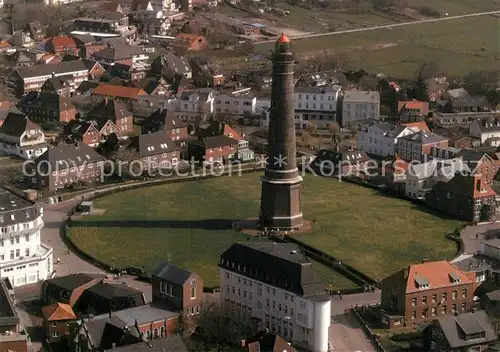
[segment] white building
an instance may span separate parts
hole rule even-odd
[[[380,95],[378,91],[369,91],[347,90],[343,96],[342,109],[342,125],[345,127],[350,126],[364,120],[378,120],[380,116]]]
[[[241,116],[255,115],[256,113],[257,99],[254,95],[250,94],[250,88],[245,88],[245,89],[234,91],[229,94],[220,94],[215,97],[215,112],[219,114],[227,114]]]
[[[500,145],[500,119],[491,118],[493,119],[475,119],[469,126],[469,136],[480,138],[481,145],[495,146],[496,147]]]
[[[310,262],[297,245],[289,243],[253,242],[235,243],[222,254],[219,265],[220,271],[220,295],[221,303],[227,305],[239,314],[247,314],[258,320],[260,329],[267,329],[281,336],[286,340],[314,352],[327,352],[329,345],[329,332],[331,309],[330,297],[326,295],[323,284],[315,272]]]
[[[372,123],[361,127],[361,128],[357,135],[357,149],[361,150],[374,155],[382,156],[382,157],[395,155],[397,148],[397,140],[402,137],[418,131],[418,129],[401,125],[397,125],[390,123]]]
[[[45,136],[41,129],[41,127],[33,122],[23,115],[11,112],[7,116],[3,124],[0,128],[0,154],[15,155],[27,160],[28,159],[34,159],[44,153],[48,148],[45,142]]]
[[[431,191],[435,184],[439,182],[448,182],[454,177],[456,172],[468,171],[469,169],[466,163],[460,158],[455,158],[453,159],[433,159],[427,162],[415,164],[416,163],[410,163],[407,172],[405,183],[405,194],[408,198],[420,200],[424,200],[427,193]]]
[[[198,122],[205,116],[213,114],[215,110],[215,94],[213,90],[206,88],[208,89],[202,89],[195,91],[182,91],[175,100],[169,101],[166,108],[175,112],[183,121],[192,122]]]
[[[301,120],[302,124],[301,128],[306,128],[308,123],[314,122],[319,129],[326,129],[332,123],[336,121],[337,103],[342,87],[339,85],[332,85],[334,86],[314,87],[295,87],[294,100],[294,104],[296,119]]]
[[[3,188],[0,188],[0,277],[7,277],[15,287],[33,283],[49,278],[53,270],[52,253],[52,249],[41,242],[40,238],[41,230],[44,224],[42,218],[43,210],[40,206],[17,195]]]

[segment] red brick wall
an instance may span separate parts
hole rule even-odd
[[[422,146],[421,150],[423,154],[430,155],[431,153],[431,148],[434,147],[440,147],[445,148],[443,147],[448,147],[448,140],[445,140],[438,143],[429,144],[423,145]]]
[[[85,45],[85,55],[87,59],[92,59],[92,56],[94,53],[104,49],[106,45],[102,44],[88,44],[90,45]]]
[[[183,140],[187,139],[188,135],[188,131],[187,127],[182,127],[180,128],[179,129],[179,133],[175,133],[175,129],[170,130],[166,130],[167,134],[167,135],[170,139],[174,141],[179,140]],[[179,135],[179,139],[175,138]]]
[[[83,136],[83,143],[89,145],[97,143],[101,142],[100,141],[100,137],[98,132],[92,129]]]
[[[60,321],[54,322],[44,321],[44,322],[46,337],[50,342],[56,341],[60,340],[63,336],[68,335],[69,335],[69,323],[72,321]],[[57,337],[53,337],[54,332],[58,334],[58,336]],[[54,328],[53,323],[55,323],[55,327]]]
[[[215,160],[221,157],[225,158],[226,159],[228,158],[229,154],[232,154],[236,152],[236,146],[223,146],[221,151],[219,147],[215,148],[212,148],[210,153],[210,149],[206,149],[205,152],[205,157],[207,161],[210,160],[211,157]]]
[[[0,342],[0,351],[3,352],[9,351],[22,352],[27,352],[28,350],[27,341],[7,341],[5,342]]]

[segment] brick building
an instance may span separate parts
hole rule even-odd
[[[189,159],[193,159],[201,163],[205,162],[209,164],[218,163],[225,163],[234,157],[237,150],[238,140],[220,134],[219,136],[207,137],[188,142],[188,155]]]
[[[165,132],[169,138],[173,141],[182,141],[187,139],[189,135],[188,130],[188,125],[184,122],[172,111],[165,109],[159,109],[152,114],[145,122],[143,126],[143,132],[157,131],[161,130]]]
[[[492,221],[495,219],[496,211],[496,204],[495,200],[496,194],[495,190],[486,182],[486,177],[481,174],[465,174],[458,173],[448,182],[438,182],[426,196],[426,202],[429,207],[437,209],[444,213],[462,220],[475,222]]]
[[[134,132],[133,119],[133,114],[125,107],[123,103],[113,99],[108,99],[106,98],[92,109],[88,114],[87,112],[86,119],[89,121],[93,120],[98,121],[112,121],[118,128],[120,137],[125,137],[132,134]]]
[[[381,306],[385,310],[382,314],[382,321],[389,328],[415,327],[417,325],[431,322],[441,316],[470,311],[472,308],[475,280],[446,261],[437,261],[411,265],[382,280]]]
[[[52,343],[60,340],[65,337],[68,337],[70,332],[70,323],[76,320],[76,316],[72,309],[70,305],[61,303],[56,303],[42,308],[43,326],[47,340]]]
[[[83,121],[79,121],[73,120],[64,127],[64,137],[67,143],[81,142],[91,147],[96,147],[100,142],[101,137],[99,131],[96,127],[94,123]]]
[[[430,155],[432,147],[448,147],[448,139],[439,135],[429,132],[423,131],[419,131],[399,138],[397,145],[397,154],[402,158],[407,161],[417,160],[418,161],[422,160],[424,155]]]
[[[56,36],[49,39],[46,44],[46,50],[54,54],[58,54],[65,55],[67,54],[77,56],[79,55],[79,49],[75,41],[72,37],[68,36]]]
[[[33,121],[38,122],[48,122],[50,121],[66,123],[75,119],[77,111],[76,108],[68,97],[58,95],[57,93],[41,92],[31,92],[26,94],[18,104],[18,108]]]

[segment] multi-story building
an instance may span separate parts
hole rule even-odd
[[[47,340],[52,343],[68,337],[70,332],[70,323],[76,320],[76,316],[71,306],[67,304],[61,303],[56,303],[42,308],[43,326]]]
[[[203,286],[203,280],[196,274],[178,267],[172,264],[166,263],[162,263],[152,272],[152,298],[154,304],[159,304],[170,310],[182,313],[187,317],[199,314],[204,299]]]
[[[397,145],[399,138],[418,131],[418,129],[409,127],[402,125],[398,125],[390,123],[370,123],[370,124],[362,126],[360,130],[357,134],[357,148],[367,153],[383,157],[395,155],[397,150]]]
[[[493,146],[498,147],[500,144],[500,118],[490,117],[492,118],[483,119],[477,118],[472,121],[469,126],[469,136],[475,137],[479,139],[482,145]]]
[[[41,238],[40,234],[44,224],[42,219],[43,213],[43,209],[39,205],[24,198],[4,188],[0,188],[0,277],[7,277],[14,287],[34,283],[49,278],[53,271],[52,253],[53,249],[40,242]]]
[[[260,329],[267,329],[280,335],[292,343],[315,352],[327,352],[329,348],[328,334],[330,323],[330,297],[325,294],[324,286],[314,270],[311,263],[296,244],[288,243],[258,242],[235,243],[222,254],[219,262],[220,280],[220,295],[221,303],[229,306],[237,313],[246,314],[257,320]]]
[[[349,90],[344,93],[342,101],[342,110],[341,117],[342,125],[345,127],[353,125],[361,121],[378,120],[380,116],[380,95],[378,91],[367,91]]]
[[[410,122],[425,121],[429,112],[429,102],[418,101],[416,100],[409,101],[398,101],[398,113],[401,121]]]
[[[121,15],[121,17],[119,13],[113,13],[114,19],[108,18],[79,18],[74,21],[74,31],[70,34],[97,34],[102,37],[109,37],[118,36],[122,34],[126,34],[128,31],[128,27],[129,23],[127,15]]]
[[[72,37],[68,36],[56,36],[49,39],[46,44],[46,50],[54,54],[59,54],[64,55],[68,54],[78,56],[79,52],[79,49],[75,41]]]
[[[33,161],[30,167],[30,171],[31,182],[34,188],[45,189],[51,191],[67,187],[79,182],[88,183],[102,182],[102,166],[105,160],[102,156],[98,154],[95,150],[83,143],[67,144],[61,143],[57,146],[49,149],[43,154]]]
[[[308,124],[312,122],[319,128],[326,128],[331,124],[337,120],[337,104],[342,87],[339,85],[332,85],[334,86],[310,87],[295,87],[295,92],[294,96],[295,104],[295,112],[296,118],[303,122],[302,123],[301,128],[306,128]]]
[[[393,274],[382,281],[381,305],[384,310],[382,320],[385,325],[390,328],[414,327],[420,324],[428,323],[442,316],[459,314],[461,312],[469,312],[472,308],[475,284],[475,280],[446,261],[436,261],[412,265]]]
[[[75,119],[77,113],[76,108],[72,103],[70,97],[61,96],[56,93],[42,92],[30,92],[24,96],[18,104],[19,109],[31,119],[38,122],[57,122],[66,123]]]
[[[460,158],[466,163],[473,174],[481,174],[484,178],[486,183],[492,185],[498,170],[498,162],[486,153],[478,150],[470,149],[463,149],[457,152],[456,157]]]
[[[169,139],[176,142],[181,141],[185,141],[188,137],[188,125],[177,116],[173,111],[165,109],[160,109],[155,112],[147,119],[143,125],[143,133],[146,133],[159,131],[163,131]]]
[[[105,71],[99,63],[87,60],[74,60],[72,61],[65,61],[51,65],[34,65],[29,67],[19,68],[15,70],[6,77],[7,85],[16,95],[21,96],[25,93],[31,91],[39,91],[46,80],[53,77],[68,76],[73,91],[77,87],[84,81],[93,78],[101,76]]]
[[[459,158],[445,160],[435,159],[416,164],[414,163],[410,163],[406,172],[405,185],[405,196],[411,199],[425,200],[426,194],[429,193],[438,182],[448,182],[454,177],[457,172],[467,173],[470,172],[469,167]]]
[[[25,159],[33,159],[44,153],[47,149],[47,145],[45,142],[45,136],[40,126],[34,123],[25,116],[11,112],[7,116],[4,123],[0,127],[0,152],[10,155],[15,155]]]
[[[448,214],[461,220],[470,221],[475,223],[494,220],[496,215],[496,192],[489,184],[485,182],[486,177],[479,173],[473,174],[462,174],[458,173],[448,182],[438,182],[426,196],[426,201],[428,206],[439,210],[440,212]]]
[[[2,333],[0,340],[0,351],[28,351],[28,338],[21,320],[17,312],[14,301],[15,299],[14,290],[9,280],[2,278],[0,281],[0,299],[2,315],[0,319],[0,330]]]
[[[118,63],[130,66],[134,66],[138,65],[148,59],[149,57],[143,50],[141,47],[135,46],[125,46],[109,47],[95,53],[91,56],[104,67],[109,67],[114,65]]]
[[[151,133],[141,134],[131,144],[136,148],[139,154],[144,170],[170,169],[179,163],[181,151],[181,147],[167,137],[166,133],[163,130]]]
[[[96,125],[102,125],[108,120],[113,122],[118,127],[119,131],[118,137],[125,138],[133,133],[133,114],[120,102],[113,99],[104,99],[103,101],[94,107],[91,111],[87,113],[86,118],[88,120],[101,121],[101,123]]]
[[[204,120],[204,117],[213,114],[215,110],[215,93],[212,89],[202,89],[195,91],[183,91],[178,95],[178,99],[173,100],[168,108],[170,110],[177,112],[177,114],[182,120],[192,122],[198,122]]]
[[[421,161],[424,157],[424,155],[430,155],[432,147],[448,147],[448,139],[442,136],[426,131],[418,131],[399,138],[397,145],[397,152],[400,157],[407,161]]]
[[[234,91],[230,94],[220,94],[215,96],[215,110],[216,114],[222,114],[242,116],[255,115],[256,111],[256,103],[257,99],[256,96],[249,94],[249,89],[244,89],[246,90]]]
[[[490,319],[485,311],[478,311],[474,312],[466,313],[456,316],[449,315],[439,317],[423,331],[425,351],[453,352],[457,351],[480,352],[493,351],[497,348],[493,348],[498,342],[498,335]]]
[[[188,142],[188,157],[200,163],[212,164],[217,163],[224,164],[235,157],[237,152],[238,140],[222,135],[202,138]]]
[[[71,93],[71,89],[70,80],[68,80],[63,76],[59,77],[55,77],[47,79],[41,88],[42,92],[54,93],[62,97],[66,97],[66,98],[70,97]]]

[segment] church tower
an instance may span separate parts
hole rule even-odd
[[[283,33],[276,42],[272,60],[273,65],[270,118],[268,136],[268,158],[265,173],[261,180],[262,184],[259,223],[261,228],[288,230],[298,228],[303,224],[303,217],[300,207],[300,187],[303,179],[299,174],[296,162],[296,139],[294,105],[294,59],[289,38]]]

